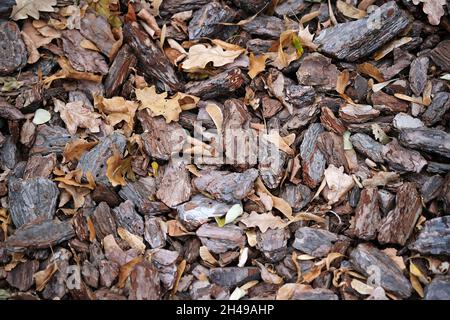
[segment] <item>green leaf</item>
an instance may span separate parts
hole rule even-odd
[[[344,131],[343,138],[344,150],[352,150],[353,148],[352,144],[349,139],[350,138],[351,132],[350,131],[346,131],[345,133]]]
[[[296,35],[293,35],[292,42],[297,51],[297,53],[300,57],[303,53],[303,48],[301,44],[300,38]]]

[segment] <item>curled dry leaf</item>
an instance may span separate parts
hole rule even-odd
[[[325,170],[324,174],[326,182],[328,189],[324,189],[324,193],[326,190],[325,197],[329,204],[333,204],[339,201],[347,192],[351,190],[355,183],[351,176],[345,174],[343,166],[337,168],[332,164]]]
[[[51,262],[53,263],[48,264],[46,268],[43,270],[37,272],[33,275],[34,281],[35,279],[36,289],[37,291],[41,291],[45,288],[46,284],[50,281],[52,277],[58,270],[58,268],[56,262]]]
[[[377,61],[381,59],[394,50],[394,49],[412,41],[412,37],[403,37],[399,39],[397,39],[384,46],[374,54],[374,60]]]
[[[266,54],[273,60],[270,64],[280,70],[287,67],[293,61],[301,57],[303,53],[303,49],[299,38],[295,30],[287,30],[281,33],[279,40],[270,50],[270,52]]]
[[[257,193],[264,193],[270,196],[272,200],[273,204],[274,209],[275,208],[285,215],[288,219],[293,219],[292,208],[287,201],[281,198],[272,195],[267,189],[261,179],[261,178],[258,177],[255,182],[255,185]]]
[[[142,257],[139,256],[132,259],[132,260],[125,264],[120,267],[119,273],[119,277],[117,285],[118,288],[123,288],[125,285],[126,281],[137,264],[142,261]]]
[[[218,262],[210,252],[206,246],[201,246],[199,249],[199,254],[202,260],[208,263],[213,266],[219,265],[218,264]]]
[[[245,224],[248,228],[258,227],[263,234],[269,229],[282,229],[287,225],[279,216],[275,216],[271,213],[267,213],[259,214],[253,211],[252,213],[240,221]]]
[[[374,288],[356,279],[352,279],[351,283],[350,283],[352,288],[360,294],[365,295],[369,295],[373,292]]]
[[[106,175],[113,186],[119,186],[117,185],[126,186],[125,176],[131,169],[131,157],[123,159],[118,153],[114,153],[110,158],[108,158],[106,163],[107,165]]]
[[[260,270],[262,279],[265,283],[274,284],[282,284],[284,279],[277,274],[273,272],[270,272],[267,267],[263,264],[255,260],[255,262]]]
[[[187,261],[183,259],[177,267],[175,283],[174,283],[171,294],[173,295],[177,292],[179,283],[182,276],[185,270]]]
[[[347,17],[355,19],[360,19],[366,16],[367,13],[363,10],[361,10],[343,1],[339,0],[335,3],[337,8],[341,13]]]
[[[204,69],[210,62],[215,67],[219,67],[233,62],[237,58],[245,51],[244,49],[238,50],[225,50],[220,46],[211,46],[204,44],[198,44],[189,48],[186,60],[182,64],[182,69],[186,71],[190,71],[198,69]]]
[[[211,118],[216,126],[217,130],[217,131],[220,135],[222,132],[223,119],[223,115],[222,111],[220,107],[213,103],[208,103],[205,108],[208,114]]]
[[[365,74],[373,78],[379,82],[383,82],[385,81],[382,73],[379,69],[372,64],[367,62],[364,62],[364,63],[357,65],[357,71],[360,73]]]
[[[318,47],[318,45],[313,42],[314,35],[310,33],[308,25],[305,29],[301,26],[303,25],[299,25],[298,37],[300,40],[300,42],[301,46],[306,47],[312,50],[312,51],[316,51]]]
[[[66,104],[58,99],[54,99],[55,111],[60,113],[61,118],[66,125],[68,131],[72,134],[76,134],[78,127],[87,129],[93,133],[100,132],[99,124],[101,124],[100,115],[90,110],[84,106],[82,101],[70,102]]]

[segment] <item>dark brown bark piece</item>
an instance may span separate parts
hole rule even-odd
[[[409,75],[409,79],[410,87],[413,92],[416,96],[420,96],[424,90],[427,80],[427,71],[429,64],[429,58],[424,56],[416,58],[411,64]]]
[[[160,13],[162,16],[166,16],[170,14],[172,15],[179,12],[187,11],[192,10],[196,10],[201,8],[212,1],[208,0],[164,0],[166,1],[162,1],[160,8]]]
[[[283,31],[288,29],[292,29],[293,26],[289,26],[281,19],[274,16],[259,15],[254,19],[247,23],[242,26],[242,29],[250,34],[255,37],[261,38],[272,39],[278,39]]]
[[[10,169],[10,170],[14,169],[14,168],[19,161],[19,152],[16,144],[13,137],[11,136],[7,136],[3,144],[0,148],[0,168],[3,170]]]
[[[89,171],[96,182],[109,186],[112,185],[106,175],[107,166],[106,162],[114,153],[123,154],[126,144],[126,138],[120,133],[114,132],[110,135],[105,137],[91,150],[83,154],[78,163],[77,168],[82,170],[84,178]]]
[[[159,201],[153,201],[149,199],[156,197],[157,186],[155,178],[151,177],[145,177],[133,182],[127,183],[119,192],[120,197],[125,200],[130,200],[134,204],[136,208],[141,214],[147,215],[152,215],[156,214],[170,211],[170,208],[163,203]]]
[[[361,133],[357,133],[350,136],[350,140],[354,148],[360,153],[372,160],[379,163],[383,163],[384,161],[383,157],[382,152],[383,145],[373,139],[368,135]]]
[[[150,156],[162,160],[169,160],[172,154],[181,151],[186,138],[184,130],[178,123],[174,122],[167,124],[163,117],[153,117],[148,114],[147,110],[143,110],[138,113],[138,118],[145,131],[141,136],[144,146],[144,151]]]
[[[215,199],[231,203],[244,199],[247,196],[253,191],[253,186],[254,182],[258,176],[258,171],[252,168],[247,170],[242,173],[237,173],[225,171],[210,171],[202,172],[200,177],[197,177],[192,180],[194,187],[201,192],[207,192],[212,195]]]
[[[401,100],[396,98],[396,97],[389,95],[380,90],[380,91],[372,93],[371,98],[371,102],[377,110],[377,106],[382,106],[382,110],[384,111],[388,111],[393,113],[402,112],[407,112],[409,108],[409,106],[407,102]]]
[[[215,38],[220,37],[229,30],[231,26],[225,26],[220,23],[233,22],[236,12],[226,5],[223,5],[217,2],[209,2],[207,5],[203,6],[193,14],[192,18],[189,23],[188,30],[189,36],[189,40],[196,40],[204,37],[211,38]]]
[[[372,245],[367,243],[363,243],[358,245],[350,254],[350,261],[357,271],[366,276],[374,275],[376,280],[380,280],[380,285],[386,290],[393,293],[400,298],[408,298],[411,294],[412,288],[408,279],[403,275],[401,271],[392,259],[383,252]]]
[[[434,125],[442,120],[444,115],[450,110],[450,94],[447,92],[438,92],[433,98],[431,105],[427,107],[425,111],[422,115],[421,118],[426,125],[430,126]]]
[[[258,12],[270,4],[271,0],[233,0],[233,3],[237,6],[235,7],[241,8],[248,12],[252,13],[256,13]]]
[[[439,66],[442,70],[443,71],[450,71],[450,40],[446,40],[441,42],[429,53],[429,55],[435,64]]]
[[[37,129],[37,133],[35,141],[31,150],[30,149],[30,154],[41,153],[39,154],[46,155],[50,153],[54,153],[57,155],[61,155],[63,152],[66,145],[72,138],[68,131],[64,128],[56,126],[40,125]]]
[[[172,65],[160,47],[138,26],[137,22],[126,23],[123,28],[124,38],[125,42],[130,46],[137,57],[142,71],[148,80],[152,81],[156,81],[158,88],[162,91],[172,92],[183,91],[183,85],[179,80]]]
[[[450,276],[448,275],[437,275],[425,289],[425,300],[450,300]]]
[[[25,180],[21,179],[10,179],[8,184],[9,194],[9,209],[12,220],[17,228],[40,217],[47,219],[52,219],[55,213],[57,203],[59,194],[59,191],[55,183],[48,179],[39,177],[37,178]]]
[[[193,196],[191,200],[177,207],[178,216],[182,224],[189,230],[194,230],[203,224],[208,222],[211,218],[216,217],[224,216],[231,207],[231,205],[212,199],[200,194]]]
[[[289,300],[338,300],[338,296],[331,290],[322,288],[313,288],[309,286],[304,285],[300,285],[301,287],[302,288],[296,287],[292,295]]]
[[[246,239],[243,232],[241,228],[233,225],[227,225],[223,227],[219,227],[214,224],[203,224],[196,232],[196,234],[200,239],[203,245],[207,247],[210,252],[219,254],[237,248],[241,247],[245,245]]]
[[[378,203],[378,195],[377,188],[365,188],[361,193],[357,208],[356,207],[355,213],[354,232],[355,236],[361,239],[366,240],[371,240],[375,239],[379,225],[380,225],[381,217],[380,211]]]
[[[406,129],[401,131],[399,135],[399,140],[402,145],[422,151],[440,155],[447,158],[450,158],[450,134],[442,130],[431,128],[418,128],[416,129]]]
[[[62,31],[62,38],[63,48],[64,52],[73,68],[78,71],[82,72],[99,73],[103,75],[108,74],[108,66],[105,60],[101,54],[97,52],[91,50],[85,49],[81,46],[81,42],[84,38],[78,30],[72,29],[74,30],[66,30]]]
[[[300,148],[301,163],[302,167],[304,181],[307,186],[311,188],[314,188],[320,184],[322,180],[326,164],[326,161],[324,156],[317,146],[317,142],[319,135],[324,131],[323,126],[317,123],[313,123],[306,131],[302,142]]]
[[[30,179],[40,177],[49,178],[52,173],[57,161],[55,154],[50,154],[46,156],[43,156],[39,154],[35,154],[37,155],[33,155],[28,159],[27,164],[24,170],[23,179]]]
[[[14,234],[7,238],[5,245],[8,250],[15,252],[21,252],[27,249],[38,249],[49,248],[74,237],[75,233],[70,221],[48,220],[39,219],[24,225],[17,229]]]
[[[20,30],[16,23],[12,21],[6,21],[4,22],[0,22],[0,42],[3,44],[0,48],[0,75],[2,76],[10,74],[19,69],[24,67],[27,62],[27,50],[23,41],[20,34]]]
[[[238,67],[233,69],[227,70],[208,79],[203,81],[199,81],[191,82],[187,83],[185,89],[186,93],[202,98],[202,100],[212,99],[220,97],[228,96],[238,89],[244,84],[245,80],[244,75]]]
[[[422,211],[422,206],[420,196],[414,184],[406,181],[402,186],[398,188],[396,196],[396,206],[381,222],[378,235],[378,241],[383,244],[388,243],[394,243],[404,245],[410,236],[419,217]]]
[[[423,228],[419,234],[417,239],[413,243],[408,246],[409,249],[420,252],[422,254],[443,255],[450,256],[450,216],[443,216],[426,221]]]
[[[114,45],[116,41],[111,31],[111,28],[106,18],[101,15],[97,15],[92,12],[86,12],[84,16],[81,20],[81,26],[80,31],[83,36],[95,44],[105,56],[111,58],[114,50]]]
[[[113,209],[113,213],[116,223],[117,227],[121,227],[138,236],[142,237],[144,233],[144,225],[143,218],[136,212],[133,203],[128,200],[119,205],[118,207]]]
[[[317,257],[324,257],[334,249],[335,243],[343,241],[348,241],[348,238],[344,236],[339,236],[333,233],[326,230],[307,227],[300,227],[295,233],[295,240],[292,246],[296,249],[301,251],[307,254]]]
[[[302,210],[312,199],[313,195],[312,191],[306,185],[300,184],[296,185],[290,184],[285,184],[280,193],[280,197],[287,201],[292,208],[294,212],[298,212]]]
[[[444,186],[444,178],[439,175],[434,175],[430,177],[423,184],[420,189],[423,201],[426,204],[440,195]]]
[[[136,66],[137,60],[136,56],[132,52],[129,46],[126,43],[119,51],[112,64],[110,68],[106,77],[104,85],[105,89],[105,97],[109,98],[114,96],[118,94],[122,86],[130,74],[132,69]]]
[[[121,200],[112,187],[104,185],[105,184],[98,183],[95,188],[91,195],[93,200],[97,203],[104,202],[105,202],[111,207],[115,207],[119,205],[121,201]]]
[[[39,262],[36,260],[31,260],[19,263],[15,268],[8,273],[6,280],[8,284],[22,291],[26,291],[30,289],[34,282],[33,276],[39,269]]]
[[[321,110],[320,120],[321,124],[329,131],[332,131],[337,134],[342,135],[346,130],[346,129],[342,123],[342,121],[336,117],[331,109],[327,107],[323,107]]]
[[[394,1],[390,1],[372,12],[369,16],[355,21],[339,24],[334,27],[325,29],[321,32],[314,42],[320,46],[319,51],[334,58],[352,62],[369,55],[373,53],[383,45],[391,40],[407,27],[409,23],[406,13],[398,7]]]
[[[0,99],[0,118],[2,118],[8,120],[19,120],[24,119],[24,116],[22,112],[17,108],[8,103],[7,101]]]
[[[295,15],[299,13],[303,12],[303,10],[307,8],[308,4],[308,2],[304,0],[288,0],[280,3],[276,6],[274,11],[277,15],[281,17],[286,15],[288,16]]]
[[[343,166],[346,172],[349,172],[349,167],[345,153],[344,146],[343,137],[338,135],[331,132],[324,132],[319,135],[317,141],[317,145],[319,149],[322,153],[326,159],[328,165],[332,164],[338,168]]]
[[[270,96],[263,96],[261,99],[261,103],[263,110],[263,115],[265,118],[269,118],[276,115],[277,113],[283,109],[283,105],[277,100],[269,97]]]
[[[157,270],[155,266],[150,262],[146,261],[142,261],[136,265],[130,275],[130,289],[129,300],[159,300],[160,298],[161,287],[160,286],[160,278]]]
[[[166,233],[163,231],[162,226],[163,221],[157,217],[146,216],[144,224],[144,238],[152,249],[160,248],[166,245]]]
[[[259,171],[259,175],[266,186],[270,189],[274,189],[278,187],[285,173],[284,166],[285,168],[285,163],[288,157],[286,153],[278,149],[277,145],[264,141],[260,140],[259,147],[259,162],[258,167]]]
[[[173,208],[182,203],[189,200],[192,192],[191,187],[191,182],[189,172],[186,168],[186,163],[181,160],[172,159],[168,164],[165,169],[159,188],[156,195],[163,203],[169,207]]]
[[[399,172],[414,172],[419,173],[427,164],[427,162],[422,156],[419,152],[402,147],[395,139],[389,143],[383,146],[382,150],[383,156],[390,168]],[[413,129],[415,132],[421,129]]]
[[[211,268],[209,277],[212,282],[222,287],[229,288],[233,288],[241,285],[250,281],[260,279],[260,273],[258,268],[254,267],[228,267],[224,268]]]
[[[280,261],[286,257],[287,251],[287,242],[290,237],[290,232],[286,229],[269,229],[263,233],[258,230],[257,237],[257,249],[261,251],[266,259],[271,262],[276,262]]]
[[[379,202],[379,206],[382,211],[385,215],[392,210],[395,206],[395,196],[391,193],[383,189],[379,189],[381,190],[378,190]]]
[[[380,111],[375,109],[369,105],[354,105],[348,104],[343,107],[339,109],[339,115],[345,122],[352,123],[361,123],[366,122],[372,120],[380,115]]]
[[[336,86],[337,79],[339,75],[339,72],[335,65],[331,63],[331,59],[324,56],[318,53],[312,53],[303,59],[298,70],[296,74],[299,84],[303,85],[314,86],[319,90],[325,91],[326,90],[334,90]]]
[[[101,202],[94,210],[91,217],[93,222],[96,236],[100,243],[107,235],[111,234],[116,235],[116,231],[117,227],[116,223],[109,207],[106,202]]]

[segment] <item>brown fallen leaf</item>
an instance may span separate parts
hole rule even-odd
[[[58,79],[62,79],[66,78],[78,80],[84,80],[91,81],[97,83],[101,83],[102,79],[102,75],[97,75],[93,73],[85,72],[81,72],[74,69],[66,58],[62,57],[58,59],[58,63],[62,69],[54,74],[44,79],[43,84],[46,88],[50,87],[52,82]]]
[[[221,134],[222,132],[223,118],[223,114],[221,109],[216,104],[212,103],[208,103],[205,108],[206,111],[213,121],[216,126],[218,134]]]
[[[211,266],[216,266],[218,265],[218,261],[217,260],[210,252],[207,248],[206,246],[201,246],[199,249],[199,254],[202,260],[209,264]]]
[[[393,248],[386,248],[382,250],[382,251],[391,258],[402,271],[406,269],[406,267],[402,257],[397,255],[397,249]]]
[[[270,52],[266,53],[272,60],[270,64],[280,70],[287,67],[293,61],[301,57],[303,53],[302,45],[298,35],[295,30],[287,30],[282,32],[278,41],[270,48]]]
[[[256,56],[251,52],[249,57],[250,65],[249,69],[248,74],[251,79],[254,79],[257,75],[265,70],[265,66],[268,56],[264,55],[264,54],[257,56]]]
[[[374,288],[356,279],[352,279],[351,283],[350,283],[352,288],[360,294],[365,295],[369,295],[373,292]]]
[[[351,190],[355,183],[351,176],[345,174],[343,166],[337,168],[332,164],[325,170],[324,174],[326,182],[328,189],[324,189],[323,193],[329,204],[333,204],[339,201],[347,192]]]
[[[125,176],[130,169],[131,171],[131,158],[129,157],[123,160],[119,153],[115,153],[109,158],[108,158],[106,163],[107,165],[106,175],[113,186],[119,186],[117,185],[126,186]]]
[[[358,65],[357,66],[357,71],[360,73],[365,74],[373,78],[379,82],[383,82],[385,81],[382,73],[379,69],[370,63],[366,62],[363,63]]]
[[[413,0],[412,2],[416,5],[418,5],[421,1],[423,4],[423,11],[426,15],[427,13],[429,23],[433,25],[439,25],[441,17],[445,14],[445,9],[442,7],[446,5],[446,0]]]
[[[292,208],[287,201],[281,198],[275,196],[270,193],[265,186],[260,177],[259,176],[255,182],[255,188],[258,194],[259,193],[264,193],[268,195],[272,198],[273,206],[275,208],[285,215],[288,219],[292,219],[293,217]]]
[[[71,162],[77,161],[80,159],[83,154],[93,148],[99,142],[95,141],[90,142],[83,139],[78,139],[68,142],[66,145],[63,152],[64,162],[73,161]]]
[[[86,196],[91,192],[88,188],[69,185],[62,182],[61,181],[58,185],[59,189],[63,189],[63,193],[60,198],[59,207],[61,207],[71,199],[73,200],[73,205],[74,209],[76,209],[80,208],[84,205],[85,201],[85,196]],[[67,197],[64,197],[64,193],[67,194]]]
[[[260,270],[262,280],[266,283],[273,284],[277,284],[275,285],[281,284],[284,282],[282,277],[275,273],[270,271],[269,270],[265,265],[255,260],[254,261],[256,265],[257,265]]]
[[[36,286],[36,291],[41,291],[45,288],[46,284],[50,281],[52,277],[58,270],[58,268],[56,262],[51,262],[53,263],[48,264],[46,268],[43,270],[36,272],[33,276]]]
[[[94,225],[92,220],[91,217],[87,217],[87,222],[89,234],[89,241],[92,242],[96,239],[96,234]]]
[[[119,273],[119,277],[117,285],[118,288],[123,288],[125,285],[126,281],[137,264],[142,261],[142,257],[139,256],[132,259],[132,260],[125,264],[120,267]]]
[[[100,132],[100,128],[101,120],[97,119],[101,117],[101,115],[94,112],[85,107],[84,106],[82,101],[70,102],[66,104],[58,99],[54,99],[55,112],[59,112],[62,119],[66,125],[68,131],[72,134],[76,134],[78,127],[87,129],[93,133]]]
[[[138,107],[138,103],[137,102],[125,100],[123,97],[115,97],[108,99],[101,96],[95,96],[94,99],[94,104],[97,109],[105,116],[107,121],[110,126],[115,126],[123,121],[125,124],[123,128],[125,135],[130,136],[132,133],[134,125],[134,119],[136,111]]]
[[[339,0],[336,3],[336,5],[337,9],[344,15],[347,17],[355,19],[360,19],[366,16],[367,15],[366,11],[356,8],[353,6],[343,1]]]
[[[394,49],[412,41],[412,37],[402,37],[391,42],[384,46],[375,53],[373,57],[375,61],[378,61],[394,50]]]
[[[53,12],[56,10],[52,7],[57,4],[57,0],[42,0],[38,1],[30,0],[15,0],[16,4],[13,8],[10,17],[14,20],[18,20],[25,19],[29,16],[33,18],[39,20],[39,11],[46,12]]]
[[[241,220],[241,222],[245,224],[248,228],[258,227],[263,234],[269,229],[282,229],[287,225],[279,216],[275,216],[271,213],[267,213],[259,214],[252,210],[251,214]]]
[[[170,220],[166,222],[167,230],[168,235],[172,237],[177,237],[189,235],[195,235],[195,232],[190,232],[185,229],[177,220]]]
[[[178,266],[177,267],[177,274],[175,282],[173,286],[171,294],[173,295],[177,293],[179,282],[183,274],[186,267],[186,260],[182,260]]]

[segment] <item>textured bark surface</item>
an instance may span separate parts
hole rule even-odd
[[[16,23],[11,21],[0,22],[0,41],[2,45],[0,49],[0,75],[2,76],[10,74],[16,70],[25,66],[27,61],[27,51],[24,43],[20,34],[20,30]]]
[[[245,237],[243,232],[239,227],[233,226],[228,225],[221,228],[212,224],[204,224],[196,231],[196,235],[200,238],[202,244],[206,246],[208,250],[214,253],[223,253],[229,250],[241,247],[245,244]]]
[[[411,294],[412,286],[392,259],[384,253],[372,245],[368,244],[359,244],[350,254],[350,262],[356,270],[367,276],[373,274],[378,277],[379,283],[385,290],[393,293],[402,298],[408,298]]]
[[[450,134],[444,131],[436,129],[426,128],[420,128],[414,129],[404,130],[400,132],[399,137],[399,141],[405,146],[422,151],[433,153],[440,155],[447,158],[450,158]]]
[[[400,187],[398,188],[396,196],[396,207],[383,219],[379,228],[378,241],[381,243],[396,243],[402,245],[404,245],[410,236],[419,217],[422,212],[422,206],[420,196],[414,184],[412,183],[405,183]]]
[[[417,239],[408,247],[411,249],[417,251],[423,254],[444,255],[450,256],[450,233],[449,231],[450,217],[445,216],[443,217],[435,218],[426,222],[423,229],[419,234]]]
[[[136,67],[137,61],[136,56],[132,53],[131,49],[128,45],[124,45],[117,54],[117,55],[110,67],[108,74],[105,80],[105,97],[111,97],[118,94],[121,88],[131,72],[131,69]]]
[[[365,18],[359,20],[336,25],[335,27],[324,29],[315,40],[319,46],[319,51],[334,58],[341,59],[352,62],[371,54],[383,45],[396,36],[408,26],[408,19],[406,13],[396,5],[394,1],[390,1],[382,6]]]
[[[367,240],[371,240],[375,239],[379,225],[381,220],[381,216],[379,207],[378,202],[378,193],[376,188],[365,188],[361,193],[358,204],[355,211],[355,217],[354,232],[357,237],[361,239]]]

